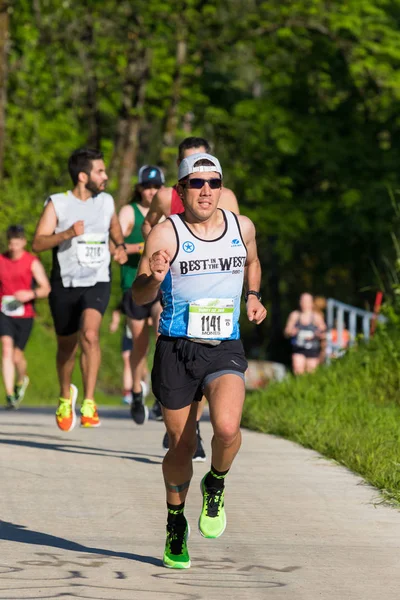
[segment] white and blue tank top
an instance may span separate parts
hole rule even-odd
[[[241,233],[237,217],[232,212],[220,209],[223,213],[225,225],[223,233],[215,240],[204,240],[196,236],[185,223],[182,215],[173,215],[169,217],[175,230],[177,241],[177,251],[171,262],[169,271],[161,286],[163,297],[163,310],[160,321],[159,331],[162,335],[187,338],[205,342],[215,340],[238,339],[240,335],[239,323],[240,305],[247,252]]]

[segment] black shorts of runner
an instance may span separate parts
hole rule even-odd
[[[138,305],[133,301],[132,296],[131,289],[124,292],[122,300],[122,312],[128,317],[134,320],[140,321],[146,319],[150,317],[152,308],[157,302],[161,302],[161,293],[160,291],[155,300],[147,304],[143,305]]]
[[[292,351],[293,354],[300,354],[305,356],[305,358],[319,358],[320,354],[320,350],[316,349],[307,349],[296,346],[293,346]]]
[[[241,340],[226,340],[215,346],[194,342],[184,338],[174,338],[161,335],[157,341],[152,372],[152,390],[157,400],[168,409],[176,410],[186,407],[194,401],[200,401],[205,387],[213,380],[224,374],[234,374],[244,379],[244,374],[248,365]]]
[[[104,315],[109,301],[111,288],[110,282],[99,282],[90,287],[74,287],[66,288],[61,284],[52,284],[52,289],[49,296],[49,303],[53,319],[56,334],[60,336],[68,336],[78,332],[80,327],[82,314],[86,309],[94,309]]]
[[[34,318],[20,318],[7,316],[0,312],[0,336],[7,336],[12,338],[15,347],[24,350],[32,330]]]
[[[125,333],[122,338],[121,348],[121,352],[127,352],[127,351],[131,352],[133,348],[133,345],[132,338],[127,336]]]

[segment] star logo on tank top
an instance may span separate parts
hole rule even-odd
[[[195,249],[195,245],[190,241],[185,241],[182,245],[184,252],[188,253],[192,253]]]

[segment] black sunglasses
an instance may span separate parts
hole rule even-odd
[[[194,179],[189,179],[186,184],[188,188],[200,190],[207,182],[209,184],[210,188],[214,190],[219,189],[222,187],[222,180],[219,178],[206,179],[196,178],[192,178]]]

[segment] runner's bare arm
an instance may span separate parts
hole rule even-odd
[[[37,285],[34,291],[35,298],[47,298],[51,290],[50,284],[46,273],[44,268],[42,264],[39,260],[35,260],[32,264],[31,270],[35,281]]]
[[[325,337],[326,325],[323,316],[317,313],[314,313],[314,322],[317,326],[320,334],[320,337]]]
[[[170,214],[171,210],[172,188],[161,187],[153,198],[150,207],[149,211],[142,225],[142,233],[145,240],[146,240],[152,228],[157,224],[163,216],[168,217]]]
[[[109,234],[111,239],[115,245],[124,244],[124,237],[120,223],[117,215],[115,210],[111,218],[109,230]]]
[[[128,237],[132,231],[134,227],[135,223],[135,213],[133,207],[130,205],[125,205],[121,210],[119,214],[119,221],[122,231],[124,238]],[[142,254],[144,244],[142,243],[126,244],[126,248],[127,254]]]
[[[261,283],[261,266],[258,257],[254,225],[251,220],[244,216],[239,216],[238,220],[243,239],[247,249],[247,255],[245,275],[246,281],[246,289],[259,292]],[[247,315],[250,321],[259,324],[265,319],[267,312],[265,308],[255,295],[249,295],[246,304]]]
[[[258,257],[254,225],[250,219],[242,215],[238,217],[239,224],[243,239],[247,249],[247,254],[246,265],[247,269],[245,285],[247,290],[259,291],[261,283],[261,266]]]
[[[114,309],[112,313],[112,318],[111,322],[109,326],[109,331],[114,334],[117,330],[119,326],[121,319],[121,311],[117,309]]]
[[[84,221],[78,221],[65,231],[57,233],[54,233],[57,225],[57,218],[53,203],[51,199],[46,205],[40,218],[35,232],[32,244],[32,248],[34,252],[41,252],[56,247],[62,242],[83,234],[84,232]]]
[[[37,287],[34,289],[25,289],[17,290],[14,294],[15,299],[23,303],[30,302],[38,298],[45,298],[49,295],[50,291],[50,284],[47,277],[46,273],[42,265],[38,259],[35,259],[31,266],[31,272],[36,283],[37,283]]]
[[[220,199],[218,204],[219,208],[222,208],[230,211],[236,214],[240,214],[238,202],[236,197],[232,190],[227,188],[223,187],[221,193]]]
[[[285,327],[284,332],[285,337],[292,337],[296,335],[298,331],[295,325],[299,317],[299,315],[298,311],[295,311],[291,312],[288,318],[287,323]]]
[[[152,302],[156,297],[162,283],[169,270],[170,261],[176,252],[176,238],[172,224],[168,220],[154,227],[150,233],[146,241],[143,254],[139,264],[137,276],[132,287],[132,295],[135,302],[140,305]]]
[[[114,244],[115,248],[113,253],[113,257],[115,261],[122,265],[128,261],[127,253],[124,246],[124,238],[118,217],[115,211],[112,216],[110,224],[109,233],[111,239]]]

